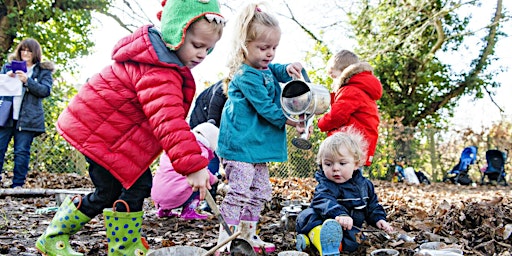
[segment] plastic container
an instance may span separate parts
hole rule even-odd
[[[278,256],[308,256],[308,254],[303,252],[297,251],[282,251],[284,252],[280,252],[279,251]]]
[[[149,253],[148,252],[148,256],[167,256],[171,255],[176,256],[183,256],[202,255],[204,254],[208,251],[204,249],[199,247],[187,246],[173,246],[171,247],[167,247],[158,249]]]
[[[370,255],[373,256],[398,256],[400,252],[394,249],[378,249],[373,251],[372,251]]]
[[[435,250],[441,249],[447,246],[446,245],[444,242],[428,242],[420,245],[420,249],[424,249]]]

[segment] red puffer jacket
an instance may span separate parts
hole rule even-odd
[[[376,149],[378,138],[378,128],[380,120],[376,101],[380,99],[383,91],[382,86],[378,78],[373,75],[371,66],[365,62],[355,64],[351,65],[344,70],[339,79],[341,83],[338,88],[334,88],[335,90],[334,97],[331,101],[331,110],[318,120],[318,126],[321,131],[327,132],[328,136],[345,128],[351,126],[359,130],[363,134],[369,145],[367,156],[366,166],[370,166]]]
[[[181,174],[186,175],[202,169],[207,166],[209,160],[201,155],[201,150],[185,119],[191,105],[195,92],[195,83],[189,68],[183,66],[174,53],[166,48],[158,31],[148,25],[139,29],[131,35],[120,40],[114,48],[112,56],[114,63],[89,79],[57,119],[57,130],[69,143],[95,162],[107,169],[128,189],[142,174],[160,154],[164,150],[168,155],[176,171]]]

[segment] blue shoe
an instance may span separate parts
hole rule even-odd
[[[310,246],[310,242],[308,237],[307,236],[303,234],[298,234],[296,238],[296,247],[297,251],[303,251]]]

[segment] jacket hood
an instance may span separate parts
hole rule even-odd
[[[377,100],[381,98],[383,90],[380,82],[377,77],[373,76],[373,68],[369,63],[365,62],[358,62],[360,63],[353,64],[344,69],[340,76],[336,81],[332,90],[336,91],[346,85],[354,86],[360,89],[366,93],[373,100]]]
[[[133,62],[149,64],[159,66],[172,66],[176,65],[184,67],[183,65],[176,55],[174,51],[169,50],[165,45],[164,41],[162,40],[161,33],[155,29],[152,25],[147,25],[140,28],[136,31],[128,36],[122,39],[114,46],[112,54],[112,59],[118,62],[122,62],[133,61]]]
[[[50,70],[53,74],[55,71],[55,66],[53,62],[47,61],[45,61],[40,63],[40,67],[43,69]]]

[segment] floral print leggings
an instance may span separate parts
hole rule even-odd
[[[266,163],[252,163],[224,160],[224,167],[229,186],[229,189],[220,207],[220,211],[227,224],[232,225],[238,225],[240,220],[249,221],[258,221],[260,214],[263,209],[266,202],[271,200],[272,193],[272,189],[270,181],[268,168]]]

